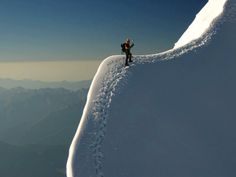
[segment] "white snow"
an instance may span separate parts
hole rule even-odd
[[[123,56],[111,56],[106,59],[101,63],[95,76],[90,87],[87,97],[87,101],[83,111],[83,114],[80,123],[70,147],[68,160],[67,163],[67,177],[76,177],[73,173],[73,162],[75,157],[76,149],[82,135],[84,129],[87,123],[89,118],[89,114],[93,114],[95,122],[100,120],[96,120],[105,116],[106,112],[103,110],[107,109],[111,101],[115,87],[115,86],[126,72],[127,70],[123,66],[125,65],[119,61],[123,60]],[[101,154],[98,149],[100,148],[100,143],[105,135],[106,121],[107,120],[103,120],[99,127],[99,131],[93,133],[97,134],[96,142],[90,144],[93,148],[95,158],[95,162],[96,168],[100,168],[100,162],[99,157],[100,159]]]
[[[106,135],[107,118],[110,105],[112,98],[116,93],[117,85],[122,86],[119,82],[127,73],[128,69],[124,67],[124,56],[117,55],[109,57],[101,63],[90,87],[89,92],[87,96],[87,100],[80,123],[70,147],[67,165],[67,177],[79,177],[78,173],[80,173],[79,164],[88,163],[93,167],[85,167],[88,168],[94,168],[96,177],[103,177],[102,167],[102,163],[103,155],[101,151],[101,148],[103,140]],[[134,65],[141,63],[170,59],[183,54],[185,52],[204,44],[206,42],[207,38],[185,48],[180,48],[201,37],[208,30],[215,19],[223,12],[224,6],[227,0],[210,0],[202,10],[180,39],[175,45],[174,49],[158,54],[143,56],[135,56],[135,60]],[[83,148],[82,150],[78,150],[78,145],[87,143],[88,139],[91,141],[87,148]],[[85,159],[79,160],[84,155],[85,155]],[[86,153],[92,153],[88,155],[86,155]],[[80,162],[84,160],[88,162]]]
[[[192,23],[184,33],[181,37],[175,44],[174,49],[181,47],[189,43],[194,40],[198,39],[200,37],[207,31],[214,20],[223,12],[224,8],[224,4],[225,4],[227,0],[209,0],[208,2],[196,16],[195,20]]]

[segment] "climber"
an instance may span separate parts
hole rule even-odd
[[[123,51],[126,55],[125,66],[129,66],[129,63],[127,62],[132,62],[132,54],[130,50],[131,50],[131,49],[134,45],[134,43],[131,44],[130,39],[127,39],[126,42],[125,41],[122,45],[121,43],[122,53]]]

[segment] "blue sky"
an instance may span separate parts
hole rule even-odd
[[[149,0],[142,1],[138,0],[122,0],[118,1],[102,0],[95,0],[93,1],[83,0],[12,0],[2,0],[0,8],[0,61],[20,61],[24,60],[35,61],[41,60],[45,61],[54,60],[101,60],[110,55],[115,54],[120,54],[120,43],[127,37],[133,38],[135,44],[134,53],[141,54],[156,53],[171,48],[195,17],[195,14],[206,4],[207,0]]]

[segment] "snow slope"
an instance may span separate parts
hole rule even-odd
[[[195,40],[202,36],[202,34],[206,32],[209,28],[212,23],[212,21],[220,15],[223,11],[225,2],[227,2],[224,0],[209,0],[208,2],[196,16],[195,20],[194,21],[185,32],[178,41],[175,45],[174,49],[181,47],[182,47],[190,42],[190,40]]]
[[[233,118],[236,114],[234,110],[235,90],[234,68],[236,63],[233,59],[235,52],[234,44],[235,40],[235,4],[234,0],[228,0],[223,17],[216,19],[216,15],[212,19],[210,27],[204,30],[200,37],[196,40],[190,38],[187,45],[173,49],[163,53],[144,56],[135,56],[134,65],[127,69],[123,67],[123,56],[113,56],[104,60],[99,68],[91,86],[82,118],[75,136],[71,145],[67,165],[67,177],[96,177],[100,176],[127,177],[133,176],[138,177],[175,176],[236,176],[233,168],[235,162],[235,145],[234,141],[236,133],[233,126],[236,122]],[[221,27],[208,45],[204,46],[219,27]],[[221,8],[226,1],[214,0],[221,2]],[[223,21],[224,25],[218,25]]]

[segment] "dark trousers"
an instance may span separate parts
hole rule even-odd
[[[130,52],[126,52],[126,59],[125,64],[128,64],[128,60],[130,63],[132,60],[131,61],[132,55]]]

